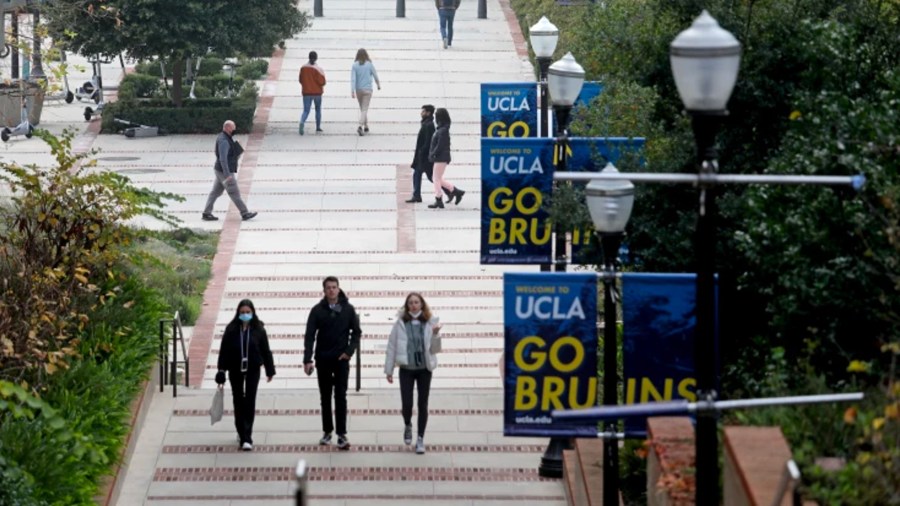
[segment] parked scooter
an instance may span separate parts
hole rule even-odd
[[[7,142],[12,137],[25,135],[25,137],[30,139],[33,135],[34,128],[28,119],[28,115],[27,100],[24,85],[24,81],[20,80],[21,102],[22,106],[21,111],[21,122],[13,128],[5,127],[0,131],[0,138],[3,142]]]
[[[104,99],[103,92],[101,65],[110,63],[112,59],[101,59],[100,55],[96,55],[93,59],[89,60],[93,67],[93,75],[91,83],[95,87],[94,92],[97,95],[91,95],[97,106],[94,110],[90,107],[85,107],[84,116],[86,121],[90,121],[95,116],[101,116],[106,104]],[[76,90],[76,97],[80,96]],[[85,86],[89,84],[85,82]]]
[[[122,132],[126,137],[131,138],[152,137],[166,135],[166,132],[158,127],[145,125],[118,118],[114,118],[114,122],[125,126]]]

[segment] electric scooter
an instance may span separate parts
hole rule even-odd
[[[30,139],[33,135],[34,128],[28,120],[28,115],[27,102],[24,85],[24,81],[20,81],[21,99],[22,106],[21,113],[21,122],[13,128],[5,127],[0,132],[0,138],[3,142],[7,142],[12,137],[24,135],[25,137]]]
[[[104,99],[103,92],[101,65],[110,63],[112,59],[102,60],[99,55],[95,55],[94,59],[88,61],[92,64],[94,74],[91,81],[96,84],[94,91],[95,95],[91,95],[97,106],[94,110],[90,107],[85,107],[84,116],[86,121],[90,121],[95,116],[101,116],[106,104]],[[78,96],[78,92],[76,92],[76,97]],[[90,84],[85,82],[85,85]]]
[[[118,118],[114,118],[114,122],[124,125],[126,126],[122,132],[126,137],[131,138],[152,137],[166,135],[166,132],[158,127],[145,125]]]

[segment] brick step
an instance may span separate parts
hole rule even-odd
[[[574,449],[563,451],[564,464],[563,477],[567,503],[572,506],[599,506],[603,504],[603,441],[599,439],[586,439],[580,438],[575,440]],[[624,505],[623,498],[619,492],[619,504]]]

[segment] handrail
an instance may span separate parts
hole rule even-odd
[[[185,344],[182,325],[180,319],[180,312],[176,311],[172,319],[159,319],[159,358],[160,392],[163,392],[168,378],[173,387],[173,397],[177,397],[177,363],[184,362],[184,375],[185,387],[189,387],[190,368],[190,363]],[[166,341],[166,325],[171,323],[172,353],[170,362],[169,358],[169,352]],[[178,343],[180,340],[181,352],[184,359],[180,361],[178,360]]]

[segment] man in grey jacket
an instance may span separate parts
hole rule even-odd
[[[241,197],[237,181],[238,160],[243,151],[239,143],[232,138],[236,126],[233,121],[229,120],[223,124],[223,130],[217,138],[215,147],[216,161],[214,168],[215,180],[202,215],[203,221],[214,221],[219,219],[212,212],[216,200],[226,191],[240,212],[243,220],[249,220],[256,216],[258,212],[250,212]]]

